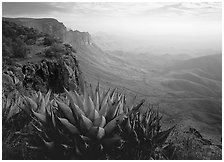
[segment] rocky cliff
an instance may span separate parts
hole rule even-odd
[[[22,26],[21,23],[22,21],[15,23],[11,21],[9,23],[6,19],[2,21],[2,57],[2,63],[3,73],[9,75],[21,85],[22,89],[28,89],[38,91],[46,92],[50,89],[55,93],[60,93],[64,91],[64,88],[69,89],[77,89],[80,82],[81,77],[81,73],[75,51],[71,48],[72,47],[62,43],[56,39],[54,39],[49,35],[41,33],[37,30]],[[55,26],[48,22],[45,29],[44,27],[43,30],[47,30],[52,33],[59,36],[63,34],[59,31],[63,31],[63,25],[58,24]],[[6,81],[7,86],[6,91],[12,86]],[[41,24],[35,23],[42,29]],[[29,20],[24,19],[24,22]]]
[[[55,19],[51,18],[43,18],[39,19],[29,18],[3,18],[3,20],[8,21],[14,22],[14,23],[25,26],[31,28],[37,29],[38,31],[52,35],[56,37],[57,38],[59,38],[65,43],[71,44],[75,49],[79,47],[80,46],[87,46],[92,44],[92,40],[90,34],[87,32],[81,32],[77,30],[73,31],[74,30],[68,30],[63,23],[62,23]]]
[[[92,44],[92,40],[90,34],[87,32],[81,32],[77,30],[74,31],[70,30],[66,32],[65,35],[65,36],[63,40],[65,43],[72,44],[73,48],[75,48],[75,49],[79,47],[79,46],[86,45],[90,45]]]

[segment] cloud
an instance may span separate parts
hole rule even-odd
[[[144,2],[139,3],[127,2],[112,2],[102,3],[96,2],[98,3],[91,2],[93,3],[76,3],[73,8],[74,13],[78,14],[82,13],[83,14],[91,14],[90,17],[93,13],[93,15],[110,16],[118,16],[135,15],[139,14],[148,9],[152,9],[159,8],[163,6],[163,4],[159,3],[148,3]]]
[[[36,15],[37,17],[38,15],[49,16],[47,15],[53,12],[68,12],[68,10],[67,9],[63,7],[59,7],[55,5],[53,4],[55,3],[39,2],[3,2],[2,5],[2,12],[3,16],[27,16],[32,15],[32,16]]]
[[[185,2],[181,3],[174,3],[169,2],[165,3],[157,2],[158,3],[153,2],[149,3],[150,2],[142,2],[138,3],[130,2],[87,2],[83,3],[75,2],[50,2],[52,3],[46,2],[3,2],[3,15],[36,15],[36,16],[40,15],[44,16],[44,15],[48,16],[48,14],[59,13],[71,15],[76,15],[97,16],[147,16],[149,17],[153,15],[165,16],[170,15],[170,16],[177,15],[181,16],[185,15],[189,15],[196,16],[201,15],[208,16],[208,14],[213,15],[221,15],[221,3],[189,3]]]
[[[210,19],[215,17],[220,19],[221,21],[221,14],[222,12],[221,7],[221,3],[202,3],[204,2],[198,3],[193,3],[183,2],[181,3],[162,3],[164,4],[162,7],[154,9],[149,9],[143,12],[143,14],[148,15],[157,15],[162,17],[163,16],[174,16],[179,17],[186,16],[198,18],[210,18]]]

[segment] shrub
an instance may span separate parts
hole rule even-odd
[[[49,58],[58,58],[62,56],[62,55],[66,55],[68,52],[65,47],[64,45],[60,44],[54,44],[48,48],[47,49],[45,52],[45,56]]]
[[[13,48],[14,44],[10,38],[7,38],[3,36],[2,39],[2,54],[3,58],[10,58],[14,56],[13,52]]]
[[[26,42],[27,45],[34,45],[36,42],[36,40],[34,39],[28,39]]]
[[[54,37],[50,36],[46,36],[44,39],[43,45],[48,46],[50,46],[57,42],[57,41]]]
[[[19,38],[16,39],[16,44],[14,48],[14,57],[19,58],[26,58],[28,55],[30,51],[29,47],[23,42],[24,41]]]

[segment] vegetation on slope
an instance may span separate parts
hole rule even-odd
[[[12,22],[3,21],[3,73],[12,75],[13,78],[17,78],[21,81],[24,88],[31,88],[35,90],[41,90],[45,92],[49,89],[56,93],[65,91],[62,88],[69,88],[71,77],[75,77],[74,81],[78,84],[78,78],[80,78],[81,73],[78,66],[78,62],[75,55],[74,56],[75,50],[71,46],[66,44],[62,44],[61,41],[47,34],[41,33],[36,30],[32,28],[27,28],[16,24]],[[74,71],[75,75],[71,76],[71,70]]]
[[[7,34],[3,34],[5,38],[3,51],[9,51],[4,53],[3,76],[3,97],[2,101],[3,121],[3,159],[170,159],[182,157],[182,152],[175,152],[177,148],[181,150],[174,142],[167,140],[173,131],[174,127],[167,129],[162,128],[161,123],[162,116],[156,111],[144,105],[144,99],[139,103],[127,104],[126,95],[115,89],[102,90],[99,84],[95,89],[83,80],[75,54],[71,46],[62,44],[59,40],[34,30],[22,27],[15,24],[3,21],[3,27]],[[18,54],[17,47],[23,43],[21,54],[17,60]],[[14,37],[22,37],[18,42]],[[31,36],[27,39],[29,32]],[[211,145],[207,140],[206,144]],[[28,52],[24,49],[29,49]]]

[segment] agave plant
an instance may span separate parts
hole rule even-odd
[[[73,141],[74,139],[69,137],[66,133],[63,132],[59,124],[58,118],[56,116],[58,115],[57,108],[57,104],[55,99],[50,100],[51,92],[50,90],[46,95],[44,95],[40,92],[36,93],[31,97],[25,97],[26,101],[26,103],[23,109],[25,111],[31,116],[33,120],[31,123],[34,128],[37,131],[30,133],[30,144],[29,148],[33,149],[33,148],[38,150],[41,152],[37,152],[43,156],[44,157],[40,157],[40,159],[66,159],[70,158],[70,155],[68,155],[68,152],[75,147]],[[54,95],[54,98],[58,98],[56,99],[59,100],[60,95]],[[75,150],[74,153],[76,154]]]
[[[76,91],[67,91],[65,88],[65,98],[63,99],[56,95],[54,100],[50,100],[50,90],[44,97],[40,92],[36,93],[31,97],[25,97],[26,105],[23,109],[33,117],[37,121],[33,125],[36,129],[43,145],[44,145],[46,152],[50,152],[50,159],[68,159],[123,159],[146,159],[155,158],[155,149],[163,145],[173,128],[165,131],[160,131],[160,118],[159,113],[147,108],[145,112],[141,110],[144,100],[135,106],[132,106],[129,110],[125,103],[126,99],[124,93],[119,93],[117,89],[111,90],[100,90],[99,83],[94,91],[90,85],[89,87],[85,82],[83,85],[83,94],[80,94]]]
[[[45,147],[50,149],[55,145],[54,141],[57,141],[58,136],[57,129],[55,129],[56,124],[55,120],[54,111],[52,107],[52,106],[56,104],[54,100],[50,100],[51,93],[50,89],[47,94],[45,96],[39,91],[40,92],[36,92],[30,97],[24,96],[25,103],[23,104],[25,105],[20,108],[23,110],[28,114],[30,115],[33,120],[32,125],[37,130],[37,134],[39,138],[40,136],[41,142]]]
[[[22,83],[20,81],[14,74],[14,73],[10,71],[6,71],[9,73],[3,73],[2,76],[2,87],[3,85],[2,100],[3,101],[2,103],[3,117],[4,121],[8,120],[20,111],[19,106],[22,102],[22,98],[20,94],[21,86]],[[6,119],[6,120],[4,119],[5,117]]]
[[[46,118],[48,113],[50,116],[50,103],[54,102],[52,101],[54,100],[50,101],[50,99],[51,91],[49,90],[47,94],[44,97],[40,91],[38,93],[36,92],[31,96],[33,97],[24,96],[25,100],[25,106],[21,108],[29,114],[32,114],[38,118],[38,119],[44,123],[47,123]]]
[[[3,92],[2,97],[2,111],[3,115],[2,113],[3,124],[8,124],[10,125],[12,121],[11,119],[16,115],[21,112],[21,109],[19,107],[22,105],[23,99],[19,93],[17,92],[19,91],[14,91],[16,92],[11,92],[6,95],[5,92]],[[17,124],[19,123],[18,121]]]
[[[128,114],[128,118],[126,118],[124,122],[120,125],[121,135],[123,139],[125,142],[123,143],[121,151],[122,153],[118,155],[120,159],[139,159],[137,160],[144,159],[156,159],[156,149],[161,147],[164,144],[170,133],[173,129],[174,127],[164,131],[161,131],[161,128],[160,121],[162,117],[160,116],[158,110],[156,111],[151,108],[148,108],[144,110],[140,110],[141,107],[144,102],[144,99],[143,101],[133,108]]]
[[[84,84],[84,94],[82,95],[78,94],[75,90],[74,92],[65,90],[67,97],[67,103],[61,101],[57,101],[58,107],[64,114],[64,118],[58,116],[58,119],[65,127],[71,134],[80,136],[88,146],[88,140],[96,146],[100,146],[102,151],[117,143],[121,142],[121,138],[116,134],[116,129],[118,124],[124,120],[126,116],[124,112],[126,111],[124,101],[125,99],[124,94],[119,94],[116,88],[112,91],[109,90],[100,92],[100,88],[99,83],[96,88],[94,92],[91,86],[87,88],[87,84]]]
[[[11,71],[7,71],[7,73],[2,73],[2,83],[3,87],[9,91],[18,90],[20,90],[22,85],[22,84],[19,79],[19,78],[15,76],[15,74]]]
[[[33,125],[38,132],[37,133],[45,147],[52,153],[56,150],[62,153],[62,149],[69,149],[75,156],[71,158],[77,158],[76,154],[85,158],[86,154],[91,158],[98,158],[102,155],[106,155],[105,150],[109,150],[110,147],[114,145],[118,146],[121,142],[121,138],[116,133],[117,125],[123,121],[125,117],[125,96],[118,93],[117,89],[100,92],[100,88],[99,83],[95,91],[94,91],[84,83],[83,89],[85,94],[81,95],[74,91],[74,92],[65,90],[66,94],[66,98],[63,100],[57,96],[52,100],[49,99],[51,94],[50,90],[45,96],[40,92],[36,93],[31,97],[25,97],[25,106],[21,108],[28,113],[35,121]],[[65,133],[69,131],[69,135]],[[91,152],[93,156],[90,156]]]

